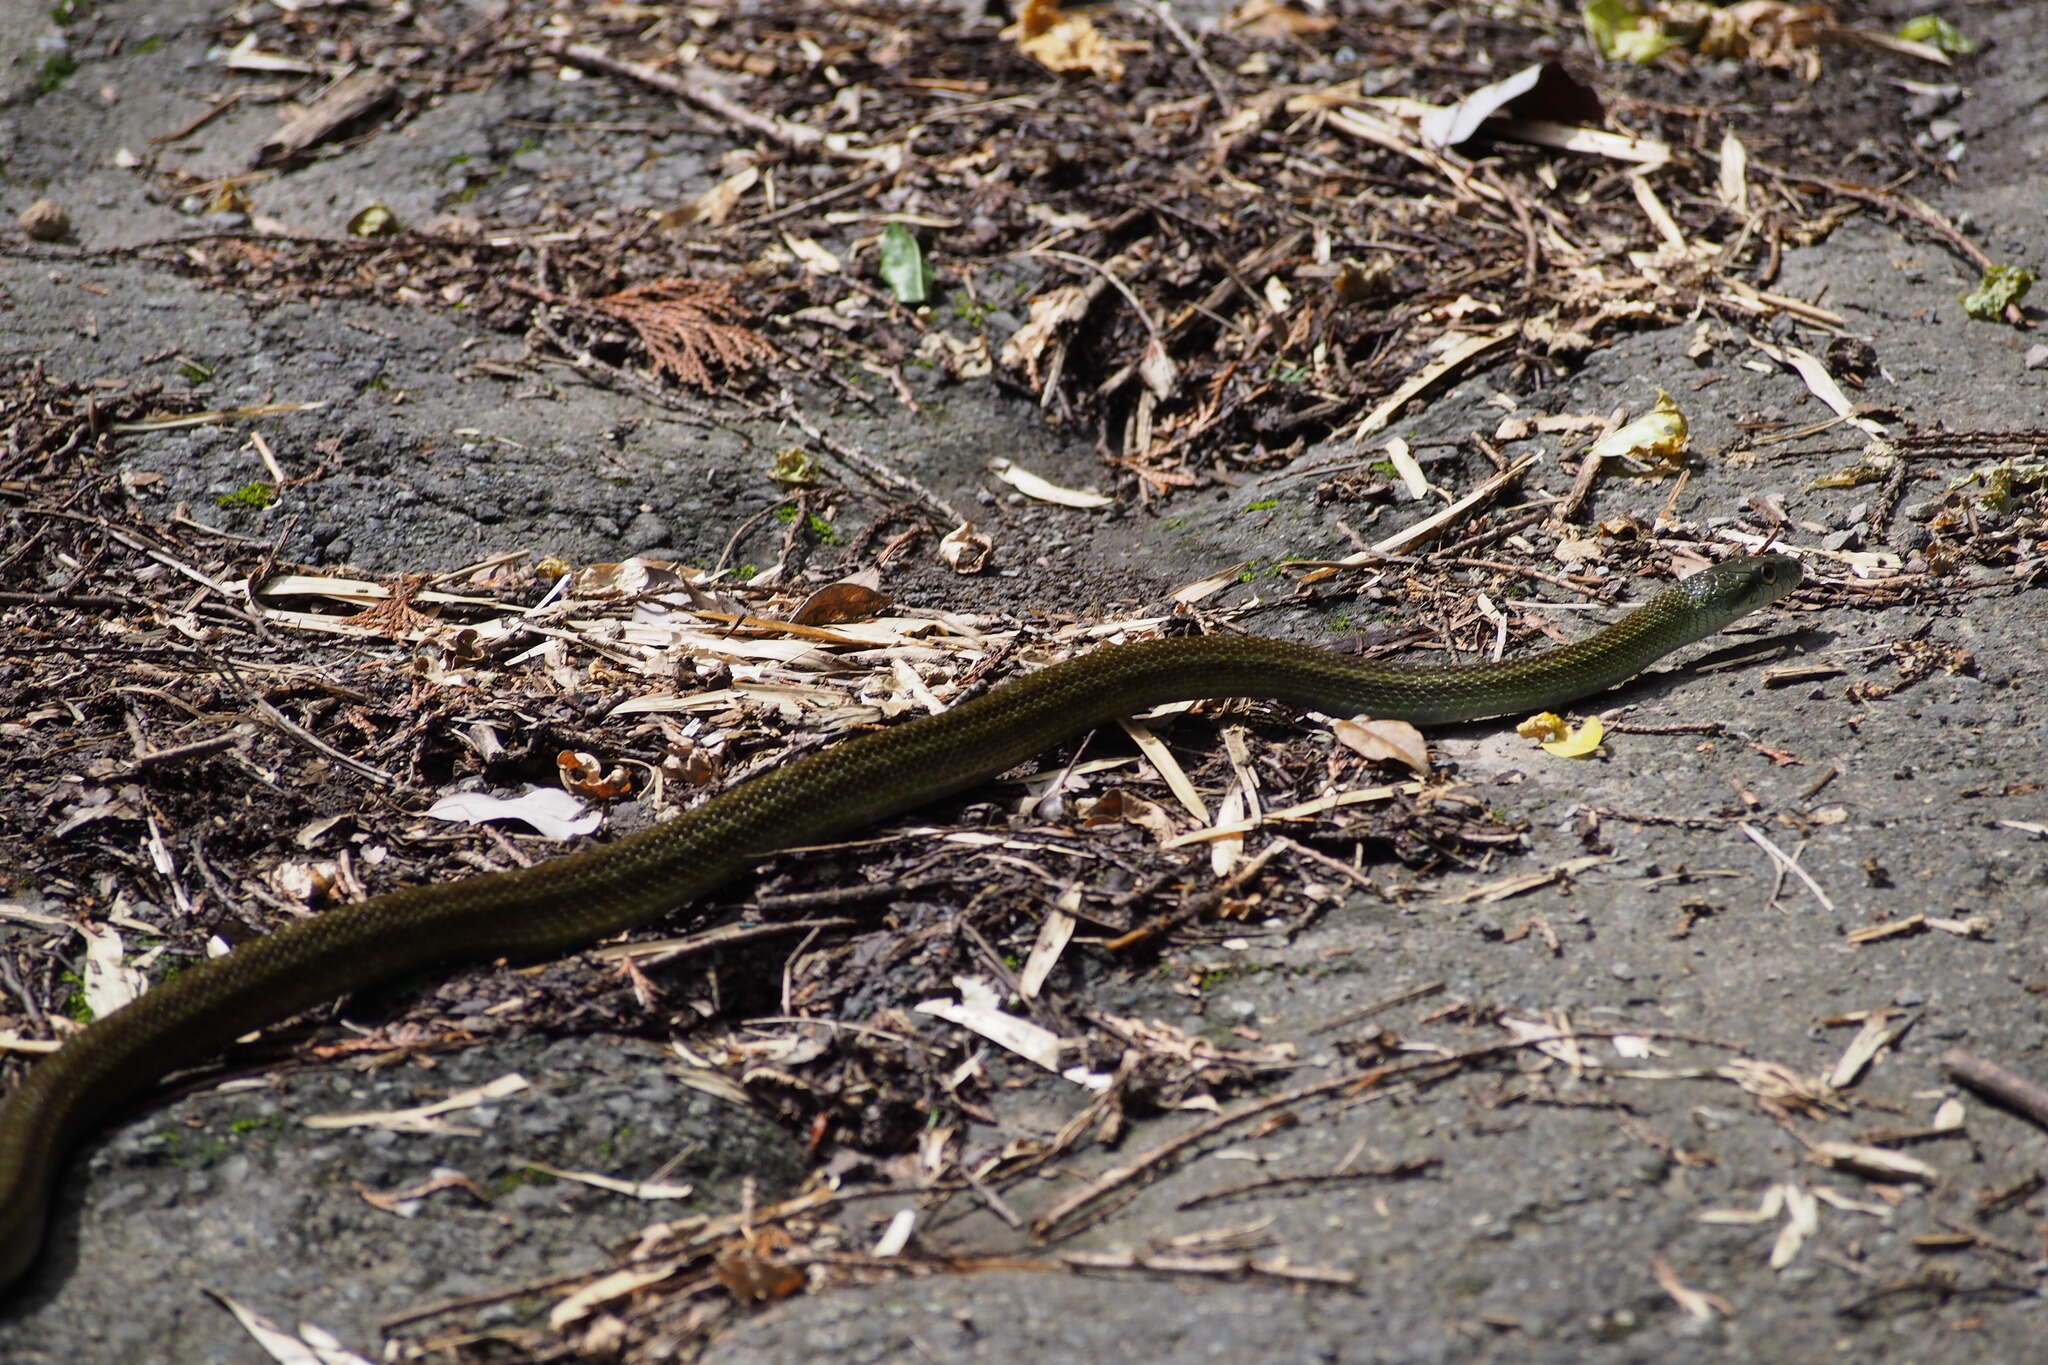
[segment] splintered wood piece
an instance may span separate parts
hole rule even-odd
[[[382,105],[396,93],[396,82],[376,72],[360,72],[335,82],[296,118],[260,143],[254,164],[267,167],[291,160]]]

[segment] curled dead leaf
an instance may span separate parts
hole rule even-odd
[[[939,551],[941,559],[955,572],[962,575],[972,575],[982,572],[987,566],[993,554],[993,542],[987,535],[977,530],[972,522],[963,522],[962,525],[947,533],[940,542]]]
[[[558,773],[564,789],[593,800],[610,800],[626,795],[632,790],[631,777],[621,765],[605,771],[600,760],[589,752],[562,750],[557,755]]]

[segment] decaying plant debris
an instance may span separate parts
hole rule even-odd
[[[508,825],[477,841],[420,812],[441,796],[563,787],[619,830],[654,820],[790,749],[956,700],[1010,672],[1105,641],[1167,631],[1252,629],[1273,608],[1362,603],[1405,624],[1352,632],[1366,651],[1525,649],[1561,632],[1533,603],[1609,604],[1726,546],[1791,545],[1816,568],[1793,611],[1947,602],[2035,583],[2048,539],[2041,432],[1913,432],[1850,397],[1827,308],[1772,292],[1780,252],[1880,206],[1969,251],[1967,235],[1901,188],[1930,169],[1883,143],[1852,184],[1759,125],[1662,98],[1650,75],[1604,69],[1551,110],[1437,146],[1427,124],[1495,72],[1551,56],[1545,26],[1392,24],[1262,6],[1198,41],[1162,6],[1139,4],[1037,48],[947,13],[767,5],[736,14],[636,6],[566,16],[521,4],[461,35],[430,31],[432,17],[315,8],[224,27],[225,47],[324,79],[335,47],[401,84],[290,147],[295,158],[399,130],[439,93],[536,67],[643,88],[661,117],[736,148],[703,196],[649,220],[533,195],[369,238],[271,223],[120,250],[264,298],[381,299],[528,336],[533,367],[563,364],[684,411],[782,417],[803,437],[765,533],[773,562],[557,564],[524,554],[385,582],[282,563],[266,527],[187,507],[165,515],[104,474],[124,427],[259,420],[141,385],[91,388],[15,363],[0,412],[0,733],[9,748],[0,829],[6,876],[175,960],[340,899],[553,854],[556,843]],[[1908,1011],[1824,1022],[1859,1030],[1827,1077],[1752,1054],[1749,1043],[1417,995],[1329,1024],[1344,1069],[1303,1078],[1294,1045],[1222,1026],[1199,1035],[1095,1005],[1090,978],[1153,970],[1199,1006],[1202,974],[1176,958],[1190,945],[1293,935],[1353,895],[1404,906],[1449,866],[1484,876],[1465,901],[1504,908],[1496,940],[1559,955],[1558,928],[1512,901],[1599,865],[1602,820],[1734,825],[1771,860],[1774,902],[1827,894],[1797,863],[1800,838],[1831,820],[1820,773],[1799,810],[1764,828],[1740,797],[1717,811],[1584,811],[1581,858],[1529,867],[1521,828],[1441,772],[1383,757],[1265,706],[1232,706],[1097,737],[909,824],[774,860],[759,878],[645,937],[549,967],[540,993],[486,970],[472,988],[526,1027],[671,1035],[689,1064],[813,1138],[821,1181],[783,1203],[658,1222],[611,1263],[503,1296],[546,1295],[546,1316],[478,1338],[465,1325],[484,1300],[425,1305],[391,1325],[428,1358],[645,1358],[702,1341],[749,1306],[841,1282],[992,1270],[1256,1278],[1337,1294],[1360,1287],[1355,1271],[1299,1262],[1254,1224],[1193,1244],[1104,1253],[1066,1245],[1134,1193],[1228,1141],[1487,1073],[1495,1106],[1602,1104],[1642,1148],[1681,1168],[1713,1159],[1629,1115],[1631,1085],[1696,1084],[1789,1131],[1822,1176],[1772,1185],[1754,1210],[1704,1210],[1705,1222],[1773,1228],[1772,1264],[1790,1264],[1826,1219],[1879,1219],[1949,1173],[1937,1154],[1968,1126],[1945,1106],[1873,1134],[1855,1087],[1913,1024]],[[821,605],[840,569],[940,553],[968,573],[994,552],[941,497],[842,439],[792,373],[817,354],[886,375],[916,364],[1028,391],[1052,421],[1095,434],[1107,497],[1147,507],[1282,465],[1333,436],[1372,444],[1317,471],[1316,495],[1384,515],[1352,555],[1222,568],[1146,618],[1078,621],[895,607],[869,583]],[[1849,527],[1801,526],[1768,502],[1651,522],[1598,512],[1602,478],[1680,478],[1681,469],[1588,450],[1608,421],[1474,432],[1457,488],[1379,433],[1434,385],[1496,363],[1504,385],[1572,363],[1628,329],[1687,323],[1703,346],[1798,372],[1833,416],[1805,427],[1760,418],[1730,460],[1772,461],[1788,441],[1846,440],[1841,478],[1872,493]],[[0,963],[11,1046],[63,1032],[74,921],[30,912]],[[1871,708],[1971,659],[1946,643],[1909,639],[1827,664]],[[1051,1136],[998,1143],[1002,1089],[1035,1067],[1067,1088],[1069,1121]],[[874,281],[880,229],[913,224],[944,301],[918,311]],[[1442,1156],[1414,1152],[1198,1196],[1430,1178]],[[993,1210],[1017,1237],[973,1253],[910,1245],[914,1226],[964,1204]],[[473,1035],[415,1002],[363,1048],[428,1051]],[[887,1197],[908,1221],[879,1248],[855,1240],[848,1206]],[[1531,492],[1532,440],[1560,439],[1570,491]],[[248,178],[186,184],[165,157],[161,183],[231,213]],[[1690,1316],[1732,1311],[1664,1262],[1656,1282]],[[1986,926],[1939,916],[1872,926],[1852,943]],[[1004,1192],[1056,1174],[1071,1184],[1029,1217]],[[1081,507],[1106,495],[1011,477],[1030,496]],[[838,548],[827,533],[854,506],[876,532]],[[1391,488],[1420,482],[1433,512],[1394,512]],[[1133,1121],[1176,1110],[1195,1117],[1167,1138]],[[1113,1166],[1079,1181],[1063,1163],[1107,1149]],[[1058,7],[1040,6],[1020,38],[1056,33]],[[1715,911],[1697,901],[1671,931],[1689,935]],[[1949,1232],[1999,1256],[1993,1232]],[[250,501],[291,494],[285,470]],[[991,345],[990,311],[1020,324]]]

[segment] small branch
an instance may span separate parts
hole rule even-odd
[[[1941,1064],[1947,1074],[2016,1114],[2048,1131],[2048,1088],[1959,1049],[1950,1049],[1942,1054]]]
[[[874,481],[896,493],[910,496],[929,510],[946,519],[948,526],[961,526],[966,520],[952,505],[914,478],[829,436],[806,416],[792,394],[785,390],[778,405],[780,411],[809,436],[839,459],[855,467]]]
[[[230,732],[170,748],[137,750],[132,769],[137,773],[220,752],[235,746],[239,739],[237,734]]]
[[[629,79],[672,95],[741,128],[749,130],[790,151],[806,155],[819,154],[845,160],[864,160],[863,155],[835,145],[817,128],[757,112],[714,88],[651,66],[618,58],[592,45],[557,41],[547,44],[544,50],[551,56],[580,69]]]

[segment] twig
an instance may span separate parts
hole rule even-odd
[[[1436,1055],[1379,1066],[1362,1073],[1337,1075],[1249,1103],[1199,1124],[1135,1157],[1132,1161],[1104,1172],[1095,1180],[1064,1198],[1032,1222],[1032,1232],[1043,1240],[1067,1237],[1086,1225],[1078,1216],[1109,1194],[1175,1158],[1179,1154],[1246,1121],[1305,1102],[1346,1093],[1356,1094],[1383,1089],[1391,1081],[1427,1071],[1447,1075],[1475,1063],[1512,1055],[1559,1040],[1559,1034],[1546,1030],[1542,1035],[1479,1047],[1449,1055]],[[1581,1029],[1573,1030],[1573,1039],[1627,1036],[1676,1041],[1739,1052],[1743,1049],[1736,1043],[1665,1029]]]
[[[1276,843],[1263,850],[1227,879],[1174,909],[1156,916],[1103,945],[1108,952],[1119,952],[1141,945],[1177,926],[1199,917],[1218,906],[1231,894],[1260,872],[1273,855],[1281,850],[1282,844]]]
[[[1823,177],[1805,175],[1774,167],[1772,173],[1783,178],[1823,187],[1833,193],[1912,218],[1944,239],[1981,271],[1991,270],[1997,262],[1935,208],[1916,196],[1898,189],[1870,187]],[[2005,321],[2017,327],[2028,327],[2024,312],[2017,303],[2007,303],[2004,311]]]
[[[1052,259],[1098,272],[1108,284],[1122,294],[1137,314],[1154,342],[1164,345],[1161,330],[1133,290],[1107,266],[1080,254],[1050,247],[1033,247],[1027,254]]]
[[[1336,1030],[1391,1008],[1439,993],[1445,988],[1445,981],[1435,981],[1405,990],[1344,1012],[1308,1029],[1306,1034],[1313,1036]]]
[[[1737,825],[1741,832],[1764,851],[1783,873],[1789,873],[1803,884],[1826,911],[1833,913],[1835,908],[1831,900],[1812,877],[1791,857],[1753,826],[1745,822]]]
[[[803,154],[822,154],[840,159],[863,160],[860,154],[832,143],[820,129],[758,112],[705,85],[647,65],[618,58],[594,46],[557,40],[544,47],[547,54],[578,68],[626,78],[670,94],[790,150]]]
[[[1411,1159],[1372,1169],[1322,1173],[1310,1173],[1269,1177],[1202,1193],[1183,1200],[1176,1208],[1185,1211],[1210,1203],[1250,1194],[1297,1188],[1313,1188],[1334,1184],[1406,1179],[1423,1174],[1440,1166],[1443,1159],[1433,1156]]]
[[[207,108],[178,129],[149,137],[148,142],[152,145],[160,145],[180,141],[194,133],[211,121],[236,106],[249,91],[235,90],[217,99]]]
[[[1604,457],[1597,457],[1589,453],[1583,455],[1571,489],[1563,500],[1555,506],[1556,515],[1563,521],[1570,522],[1577,519],[1592,489],[1593,484],[1604,462]]]
[[[400,785],[397,778],[381,769],[352,757],[328,744],[302,726],[288,718],[268,701],[259,697],[251,699],[255,710],[276,729],[366,777],[385,785],[395,787]]]
[[[734,235],[745,229],[758,228],[879,186],[891,178],[892,172],[884,171],[859,180],[850,181],[770,211],[748,218],[729,221],[725,230]]]
[[[1446,527],[1461,519],[1474,508],[1493,496],[1541,459],[1540,454],[1531,454],[1522,458],[1483,482],[1462,498],[1423,520],[1374,544],[1369,551],[1347,556],[1343,562],[1348,564],[1365,563],[1386,555],[1400,553],[1432,537]]]
[[[2048,1089],[2000,1066],[1959,1049],[1950,1049],[1941,1054],[1941,1065],[1947,1074],[2042,1128],[2048,1131]]]
[[[129,599],[105,594],[37,593],[7,591],[0,593],[0,606],[20,605],[88,609],[97,608],[125,610],[134,608],[141,604]]]
[[[1217,98],[1222,113],[1227,116],[1235,110],[1234,102],[1224,87],[1218,74],[1206,58],[1198,42],[1166,5],[1154,0],[1139,0],[1140,7],[1171,34],[1189,54],[1201,75]]]
[[[907,494],[946,519],[949,528],[963,524],[967,520],[945,500],[913,478],[832,438],[810,421],[797,404],[792,394],[785,390],[781,396],[780,407],[787,416],[812,439],[846,462],[853,465],[874,480],[900,494]]]
[[[174,764],[188,759],[205,756],[231,748],[238,742],[239,736],[232,731],[185,744],[165,749],[137,749],[132,770],[137,773]]]

